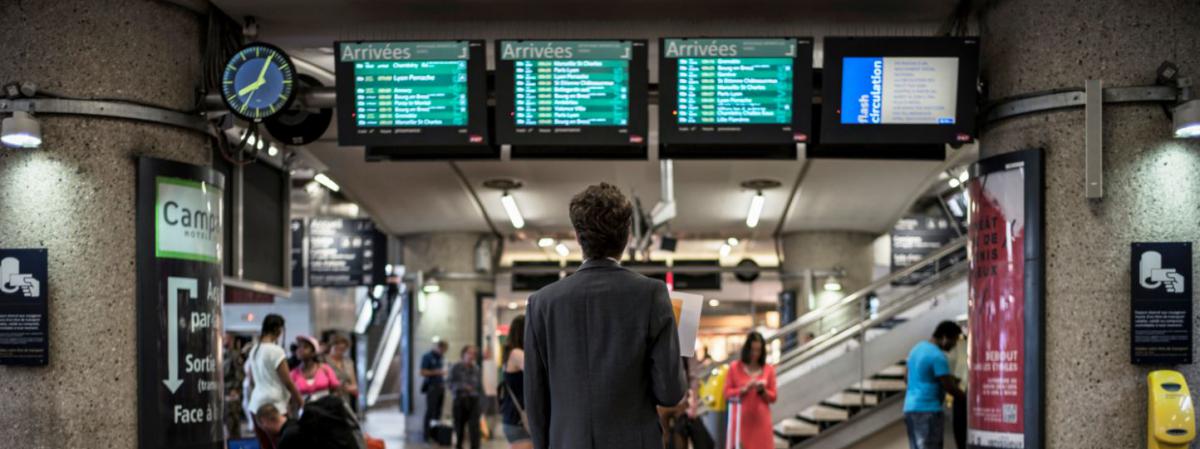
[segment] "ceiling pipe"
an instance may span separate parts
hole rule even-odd
[[[487,213],[483,204],[477,193],[457,163],[451,161],[447,163],[455,174],[461,185],[467,192],[472,199],[474,204],[489,228],[493,236],[502,241],[503,237]]]
[[[775,243],[776,256],[781,267],[784,259],[782,245],[783,231],[801,186],[811,167],[811,163],[805,157],[800,159],[801,166],[795,179],[786,202],[781,216],[774,231],[773,236]]]

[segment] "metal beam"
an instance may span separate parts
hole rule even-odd
[[[1085,198],[1090,199],[1099,199],[1103,197],[1103,85],[1102,80],[1086,80],[1085,85]]]
[[[79,99],[49,98],[34,98],[30,99],[0,99],[0,113],[8,113],[19,111],[50,115],[69,115],[107,117],[167,125],[182,128],[215,137],[215,132],[203,114],[193,114],[157,107],[122,102]]]

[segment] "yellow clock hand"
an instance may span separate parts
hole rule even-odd
[[[272,58],[274,54],[272,52],[268,57],[264,63],[259,75],[255,83],[260,85],[265,82],[265,73],[269,67]]]
[[[239,91],[237,95],[240,97],[245,95],[256,90],[265,83],[262,81],[256,81],[246,86]]]

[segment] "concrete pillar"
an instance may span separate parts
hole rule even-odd
[[[1130,365],[1129,273],[1131,241],[1195,241],[1200,231],[1200,143],[1171,139],[1171,124],[1158,105],[1106,105],[1104,111],[1104,199],[1092,202],[1084,198],[1084,113],[1081,108],[1017,117],[985,130],[980,140],[983,157],[1034,147],[1045,148],[1045,244],[1046,258],[1045,333],[1046,448],[1139,447],[1145,445],[1146,374],[1153,368]],[[1085,79],[1102,79],[1107,87],[1153,84],[1157,66],[1166,59],[1178,63],[1182,74],[1200,81],[1200,27],[1196,26],[1200,5],[1193,1],[1132,2],[1117,0],[1074,1],[1012,0],[991,3],[982,13],[983,74],[993,99],[1049,89],[1082,87]],[[1200,367],[1179,365],[1193,386],[1200,382]]]
[[[45,140],[40,150],[0,150],[0,248],[45,247],[49,254],[49,366],[33,368],[0,367],[0,430],[6,445],[34,448],[74,447],[129,448],[137,446],[137,368],[135,308],[135,155],[146,155],[198,164],[209,164],[210,148],[207,138],[171,127],[113,119],[38,115]],[[195,89],[201,85],[201,19],[193,13],[164,2],[125,0],[63,0],[50,2],[0,2],[0,78],[1,82],[28,81],[59,95],[127,99],[178,109],[194,108]]]
[[[413,335],[414,363],[409,369],[410,375],[414,382],[414,408],[408,419],[407,433],[411,438],[420,435],[425,409],[425,398],[416,390],[420,387],[419,365],[420,357],[433,348],[434,337],[449,342],[449,350],[445,357],[448,364],[457,362],[462,348],[468,344],[475,344],[478,336],[477,319],[480,294],[492,294],[495,287],[491,279],[454,279],[459,275],[475,273],[475,248],[478,241],[486,235],[475,233],[433,233],[403,236],[403,257],[405,269],[409,273],[439,271],[447,275],[438,278],[439,292],[419,295],[417,311],[413,320],[414,331]],[[447,392],[444,415],[449,418],[450,396]]]
[[[873,243],[878,236],[869,233],[846,231],[808,231],[786,234],[783,238],[783,262],[781,266],[784,274],[784,289],[797,291],[797,311],[801,315],[824,304],[832,302],[869,284],[872,280],[874,257]],[[828,271],[834,268],[842,268],[846,273],[840,280],[843,288],[841,292],[825,292],[823,288],[825,277],[816,277],[811,291],[815,294],[810,305],[808,277],[803,275],[809,270]],[[840,313],[838,317],[828,317],[830,328],[850,317]],[[825,330],[813,328],[813,333]]]

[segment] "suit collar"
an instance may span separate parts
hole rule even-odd
[[[584,270],[592,268],[610,268],[619,266],[619,262],[614,259],[605,257],[607,258],[598,258],[588,259],[583,262],[579,270]]]

